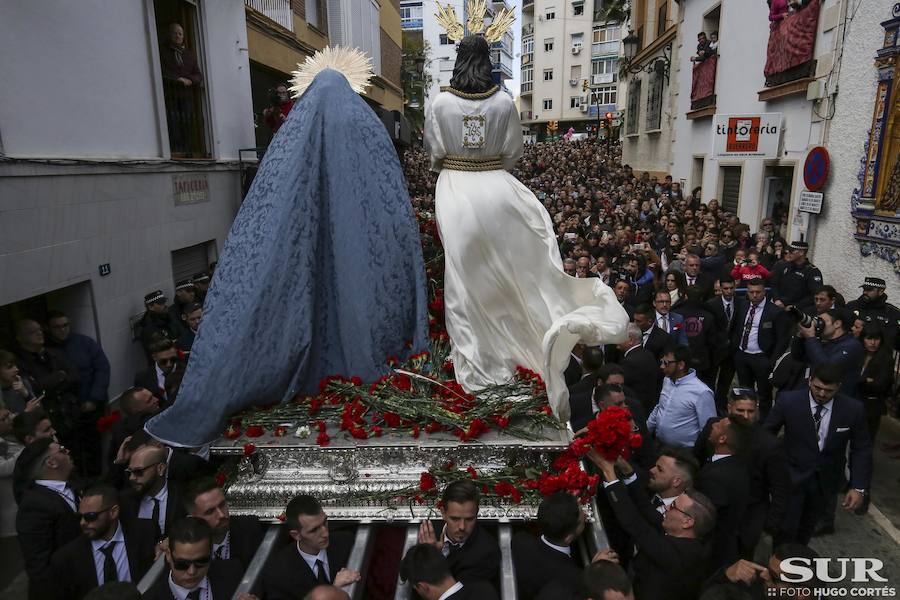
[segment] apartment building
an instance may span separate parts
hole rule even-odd
[[[617,23],[605,23],[603,17],[603,3],[599,0],[524,0],[522,11],[520,100],[520,115],[526,135],[531,139],[538,140],[563,133],[572,128],[579,133],[593,133],[609,111],[618,117],[618,88],[622,27]]]

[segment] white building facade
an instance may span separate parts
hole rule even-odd
[[[523,0],[522,16],[520,98],[520,117],[530,139],[541,139],[552,134],[560,135],[572,127],[577,133],[596,132],[600,121],[606,119],[606,113],[618,113],[618,66],[621,44],[621,25],[601,22],[602,2],[598,0]],[[552,122],[556,129],[547,127]]]
[[[171,299],[175,280],[193,275],[215,261],[242,199],[238,150],[255,146],[244,7],[240,1],[141,0],[136,2],[44,3],[3,0],[0,24],[0,51],[7,59],[0,64],[0,144],[0,278],[0,347],[12,344],[12,324],[20,317],[40,317],[52,308],[69,312],[75,330],[99,339],[112,363],[111,396],[130,386],[134,371],[145,366],[143,352],[133,337],[132,324],[143,311],[144,294],[161,288]],[[167,86],[161,52],[173,22],[179,23],[202,78],[179,102]]]
[[[687,0],[681,3],[676,57],[672,70],[675,115],[670,172],[688,190],[701,186],[704,203],[713,198],[755,231],[763,218],[784,213],[786,221],[786,239],[813,241],[815,217],[798,210],[800,194],[805,191],[802,167],[811,149],[828,143],[826,125],[837,86],[829,79],[836,67],[835,47],[844,0],[814,0],[805,8],[785,19],[807,20],[812,47],[810,61],[786,71],[773,73],[771,63],[767,68],[767,48],[770,36],[769,10],[765,3],[706,0]],[[718,31],[718,57],[692,64],[691,57],[696,55],[697,35],[702,31],[708,36]],[[742,133],[734,133],[734,124],[749,126],[745,145],[740,142]],[[705,77],[698,70],[707,69]]]

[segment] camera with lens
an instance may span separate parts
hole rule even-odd
[[[787,310],[788,315],[796,322],[803,327],[814,327],[816,338],[821,338],[824,328],[824,321],[820,318],[816,316],[812,316],[805,313],[801,310],[794,306],[790,306]]]

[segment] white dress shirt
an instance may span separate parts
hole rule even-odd
[[[328,561],[327,554],[325,549],[320,550],[317,555],[313,555],[306,553],[300,549],[298,541],[297,545],[297,549],[304,561],[305,561],[316,578],[318,578],[318,568],[317,561],[321,561],[324,566],[326,575],[329,581],[334,582],[333,578],[331,575],[330,567]]]
[[[829,430],[831,416],[834,400],[832,399],[823,405],[822,417],[818,429],[818,447],[821,452],[823,450]],[[816,407],[820,405],[814,400],[810,393],[809,397],[811,413],[814,418]],[[815,428],[815,421],[813,421],[814,426]]]
[[[165,386],[165,373],[160,369],[158,365],[154,364],[154,368],[159,391],[161,391],[164,400],[166,399]]]
[[[118,581],[132,581],[123,531],[120,523],[118,523],[116,532],[110,540],[92,540],[91,544],[93,551],[93,558],[97,577],[98,585],[102,585],[106,582],[104,578],[104,568],[106,555],[100,550],[110,543],[115,543],[112,554],[116,569]]]
[[[168,493],[168,485],[167,482],[155,496],[144,496],[140,502],[138,517],[142,519],[152,519],[154,503],[152,499],[155,498],[159,500],[159,519],[158,524],[160,532],[166,532],[165,521],[167,507]]]
[[[73,511],[73,512],[77,512],[77,502],[73,490],[69,487],[65,481],[51,480],[44,480],[40,479],[35,481],[35,484],[47,488],[61,496]]]
[[[560,546],[552,543],[548,541],[544,535],[541,535],[540,540],[549,547],[555,550],[568,556],[571,556],[571,546]]]
[[[765,297],[757,306],[753,318],[753,322],[749,334],[747,346],[744,352],[751,354],[759,354],[763,353],[758,341],[759,337],[759,330],[760,322],[766,302]],[[748,310],[744,323],[742,325],[740,341],[743,341],[743,333],[750,315],[752,308],[752,303]]]
[[[213,549],[212,554],[213,558],[225,560],[230,559],[230,531],[228,531],[222,541],[222,542],[213,544]]]
[[[713,454],[711,458],[711,462],[715,462],[726,457],[731,456],[730,454]]]
[[[198,585],[197,587],[189,589],[180,586],[174,583],[170,572],[168,580],[169,588],[173,596],[174,600],[187,600],[188,594],[197,589],[201,589],[200,598],[202,600],[215,600],[212,594],[208,577],[204,577]]]
[[[464,587],[462,582],[457,582],[445,591],[437,600],[445,600],[460,590]]]

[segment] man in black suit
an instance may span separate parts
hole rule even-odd
[[[178,352],[173,341],[168,339],[160,339],[153,342],[149,347],[150,354],[153,364],[146,369],[137,373],[134,378],[134,386],[144,388],[149,390],[162,401],[164,408],[171,403],[167,396],[165,386],[165,377],[175,369],[179,367],[179,361]]]
[[[792,488],[788,513],[780,538],[784,541],[797,541],[805,545],[809,542],[816,524],[826,511],[826,496],[839,493],[842,486],[848,445],[850,460],[850,488],[843,501],[844,508],[851,512],[860,508],[871,483],[873,467],[872,444],[867,428],[865,408],[855,399],[838,393],[843,374],[840,368],[828,363],[819,363],[811,374],[807,389],[781,393],[764,426],[775,434],[784,428],[784,445],[791,471]]]
[[[634,307],[631,294],[631,286],[627,280],[623,279],[618,279],[614,282],[610,282],[616,297],[621,306],[624,308],[630,319],[633,319]]]
[[[180,494],[180,485],[168,478],[167,449],[152,445],[144,445],[132,453],[129,460],[129,466],[126,470],[130,487],[122,496],[122,515],[124,521],[129,522],[139,519],[149,520],[157,530],[157,540],[165,537],[174,520],[185,514]]]
[[[584,347],[580,352],[580,363],[578,366],[579,376],[578,380],[568,385],[570,402],[573,397],[582,397],[590,395],[597,380],[597,374],[604,364],[604,352],[601,347],[595,346],[593,347]]]
[[[351,536],[330,535],[327,516],[318,500],[309,495],[301,494],[292,499],[287,505],[285,522],[292,542],[276,552],[267,565],[262,578],[263,596],[268,600],[292,600],[301,598],[319,584],[332,584],[338,587],[349,585],[361,579],[359,573],[346,568],[353,546],[353,540]]]
[[[719,279],[721,295],[708,300],[705,305],[715,319],[716,325],[715,344],[713,354],[711,379],[715,381],[714,386],[716,405],[720,414],[725,413],[726,404],[733,381],[735,372],[734,365],[734,350],[732,346],[732,339],[736,321],[734,316],[737,312],[737,300],[734,293],[735,289],[734,281],[730,276]]]
[[[637,399],[642,405],[644,414],[648,415],[658,402],[662,383],[662,374],[659,368],[659,362],[652,352],[641,345],[642,333],[637,324],[630,322],[626,328],[626,338],[618,347],[620,354],[619,365],[624,373],[624,384],[634,392]]]
[[[51,575],[50,565],[52,553],[81,535],[79,519],[76,513],[77,505],[76,493],[71,484],[71,479],[75,466],[66,449],[51,438],[43,438],[32,443],[23,450],[19,458],[20,477],[26,477],[30,482],[21,499],[16,517],[16,529],[26,572],[29,579],[29,600],[42,600],[55,597],[58,592]]]
[[[767,415],[772,403],[772,388],[769,378],[774,362],[785,350],[789,341],[790,322],[785,318],[784,311],[765,298],[765,283],[760,279],[752,279],[747,282],[747,302],[740,304],[735,315],[736,322],[733,330],[732,347],[736,350],[735,359],[735,369],[741,387],[756,389],[759,397],[762,416]]]
[[[44,439],[56,440],[56,433],[48,414],[41,408],[35,410],[22,412],[14,417],[12,425],[13,435],[23,446],[27,447],[39,440]],[[29,476],[30,466],[25,463],[29,460],[33,460],[34,457],[23,452],[17,457],[13,470],[13,497],[17,504],[21,503],[21,498],[26,488],[31,485],[32,480]]]
[[[202,519],[212,528],[213,560],[237,560],[245,570],[248,567],[263,538],[263,529],[258,519],[253,516],[230,516],[228,503],[222,490],[214,478],[206,476],[189,482],[185,487],[182,496],[188,515]]]
[[[782,442],[759,423],[758,399],[754,390],[735,387],[727,405],[727,415],[740,417],[751,423],[745,461],[749,465],[750,487],[745,515],[739,533],[740,556],[748,560],[753,558],[755,549],[764,531],[775,537],[782,526],[787,510],[791,485],[790,474]],[[701,462],[705,462],[713,456],[713,449],[709,440],[714,420],[710,419],[698,438],[694,451]]]
[[[641,343],[643,347],[652,353],[657,363],[661,358],[665,350],[670,343],[670,336],[658,327],[655,320],[655,309],[649,305],[645,304],[637,307],[634,312],[634,323],[638,326],[642,333],[642,339]]]
[[[747,448],[751,424],[740,416],[729,416],[712,422],[708,440],[714,452],[697,474],[696,488],[710,498],[716,508],[718,517],[713,536],[712,556],[711,567],[716,568],[733,562],[739,559],[739,533],[745,514],[750,491],[750,479],[747,465],[740,454]]]
[[[817,598],[813,590],[826,586],[815,577],[811,581],[792,583],[781,576],[784,572],[782,562],[791,559],[805,559],[810,562],[819,557],[817,553],[807,546],[795,543],[785,543],[776,547],[772,555],[764,566],[747,560],[742,559],[725,568],[721,568],[704,583],[704,593],[700,599],[734,599],[765,600],[769,598]]]
[[[571,545],[580,536],[584,529],[585,517],[576,497],[566,492],[558,492],[543,499],[538,508],[537,520],[542,534],[539,539],[525,531],[518,532],[512,539],[512,555],[515,571],[518,597],[527,600],[534,598],[542,587],[552,581],[563,583],[573,583],[580,577],[581,569],[573,557]]]
[[[489,583],[482,581],[458,581],[452,573],[449,562],[435,546],[429,543],[421,543],[412,547],[403,558],[400,568],[400,579],[405,582],[424,600],[498,600],[497,593]]]
[[[684,297],[684,301],[680,302],[676,312],[684,318],[684,330],[688,340],[688,346],[691,351],[691,360],[690,367],[696,371],[701,380],[711,388],[716,384],[712,376],[712,363],[718,337],[717,326],[714,316],[706,309],[700,289],[696,287],[688,287]]]
[[[695,254],[688,254],[685,259],[684,266],[684,273],[687,283],[689,289],[693,288],[697,290],[698,294],[698,299],[702,301],[712,297],[714,288],[714,279],[705,273],[701,271],[701,260],[699,256]]]
[[[51,567],[54,579],[62,590],[61,597],[65,600],[80,600],[91,590],[103,584],[115,581],[138,582],[152,565],[156,541],[154,528],[148,522],[136,521],[127,529],[119,522],[120,509],[117,490],[107,484],[100,484],[87,488],[83,493],[79,507],[82,535],[61,548],[52,556]]]
[[[428,519],[421,523],[417,542],[430,544],[439,550],[448,560],[452,574],[456,580],[467,584],[476,580],[486,581],[493,585],[498,580],[500,563],[500,549],[494,537],[478,524],[479,497],[478,488],[471,480],[460,480],[449,484],[443,491],[441,501],[441,511],[444,525],[440,535],[436,535],[434,526]]]
[[[186,600],[230,600],[240,583],[241,577],[240,569],[235,569],[229,561],[213,561],[211,557],[212,542],[210,528],[203,520],[185,516],[173,523],[169,536],[169,549],[166,556],[169,569],[163,576],[159,577],[143,596],[143,600],[178,600],[182,598]],[[242,594],[238,600],[259,600],[251,594]]]
[[[600,469],[605,479],[603,487],[618,521],[631,537],[637,549],[633,562],[636,598],[648,600],[663,598],[674,600],[696,600],[702,581],[697,575],[706,571],[706,552],[702,540],[715,526],[716,512],[712,502],[699,491],[688,489],[670,504],[662,522],[662,531],[644,515],[653,510],[652,506],[637,507],[624,482],[619,480],[614,464],[593,451],[588,456]]]

